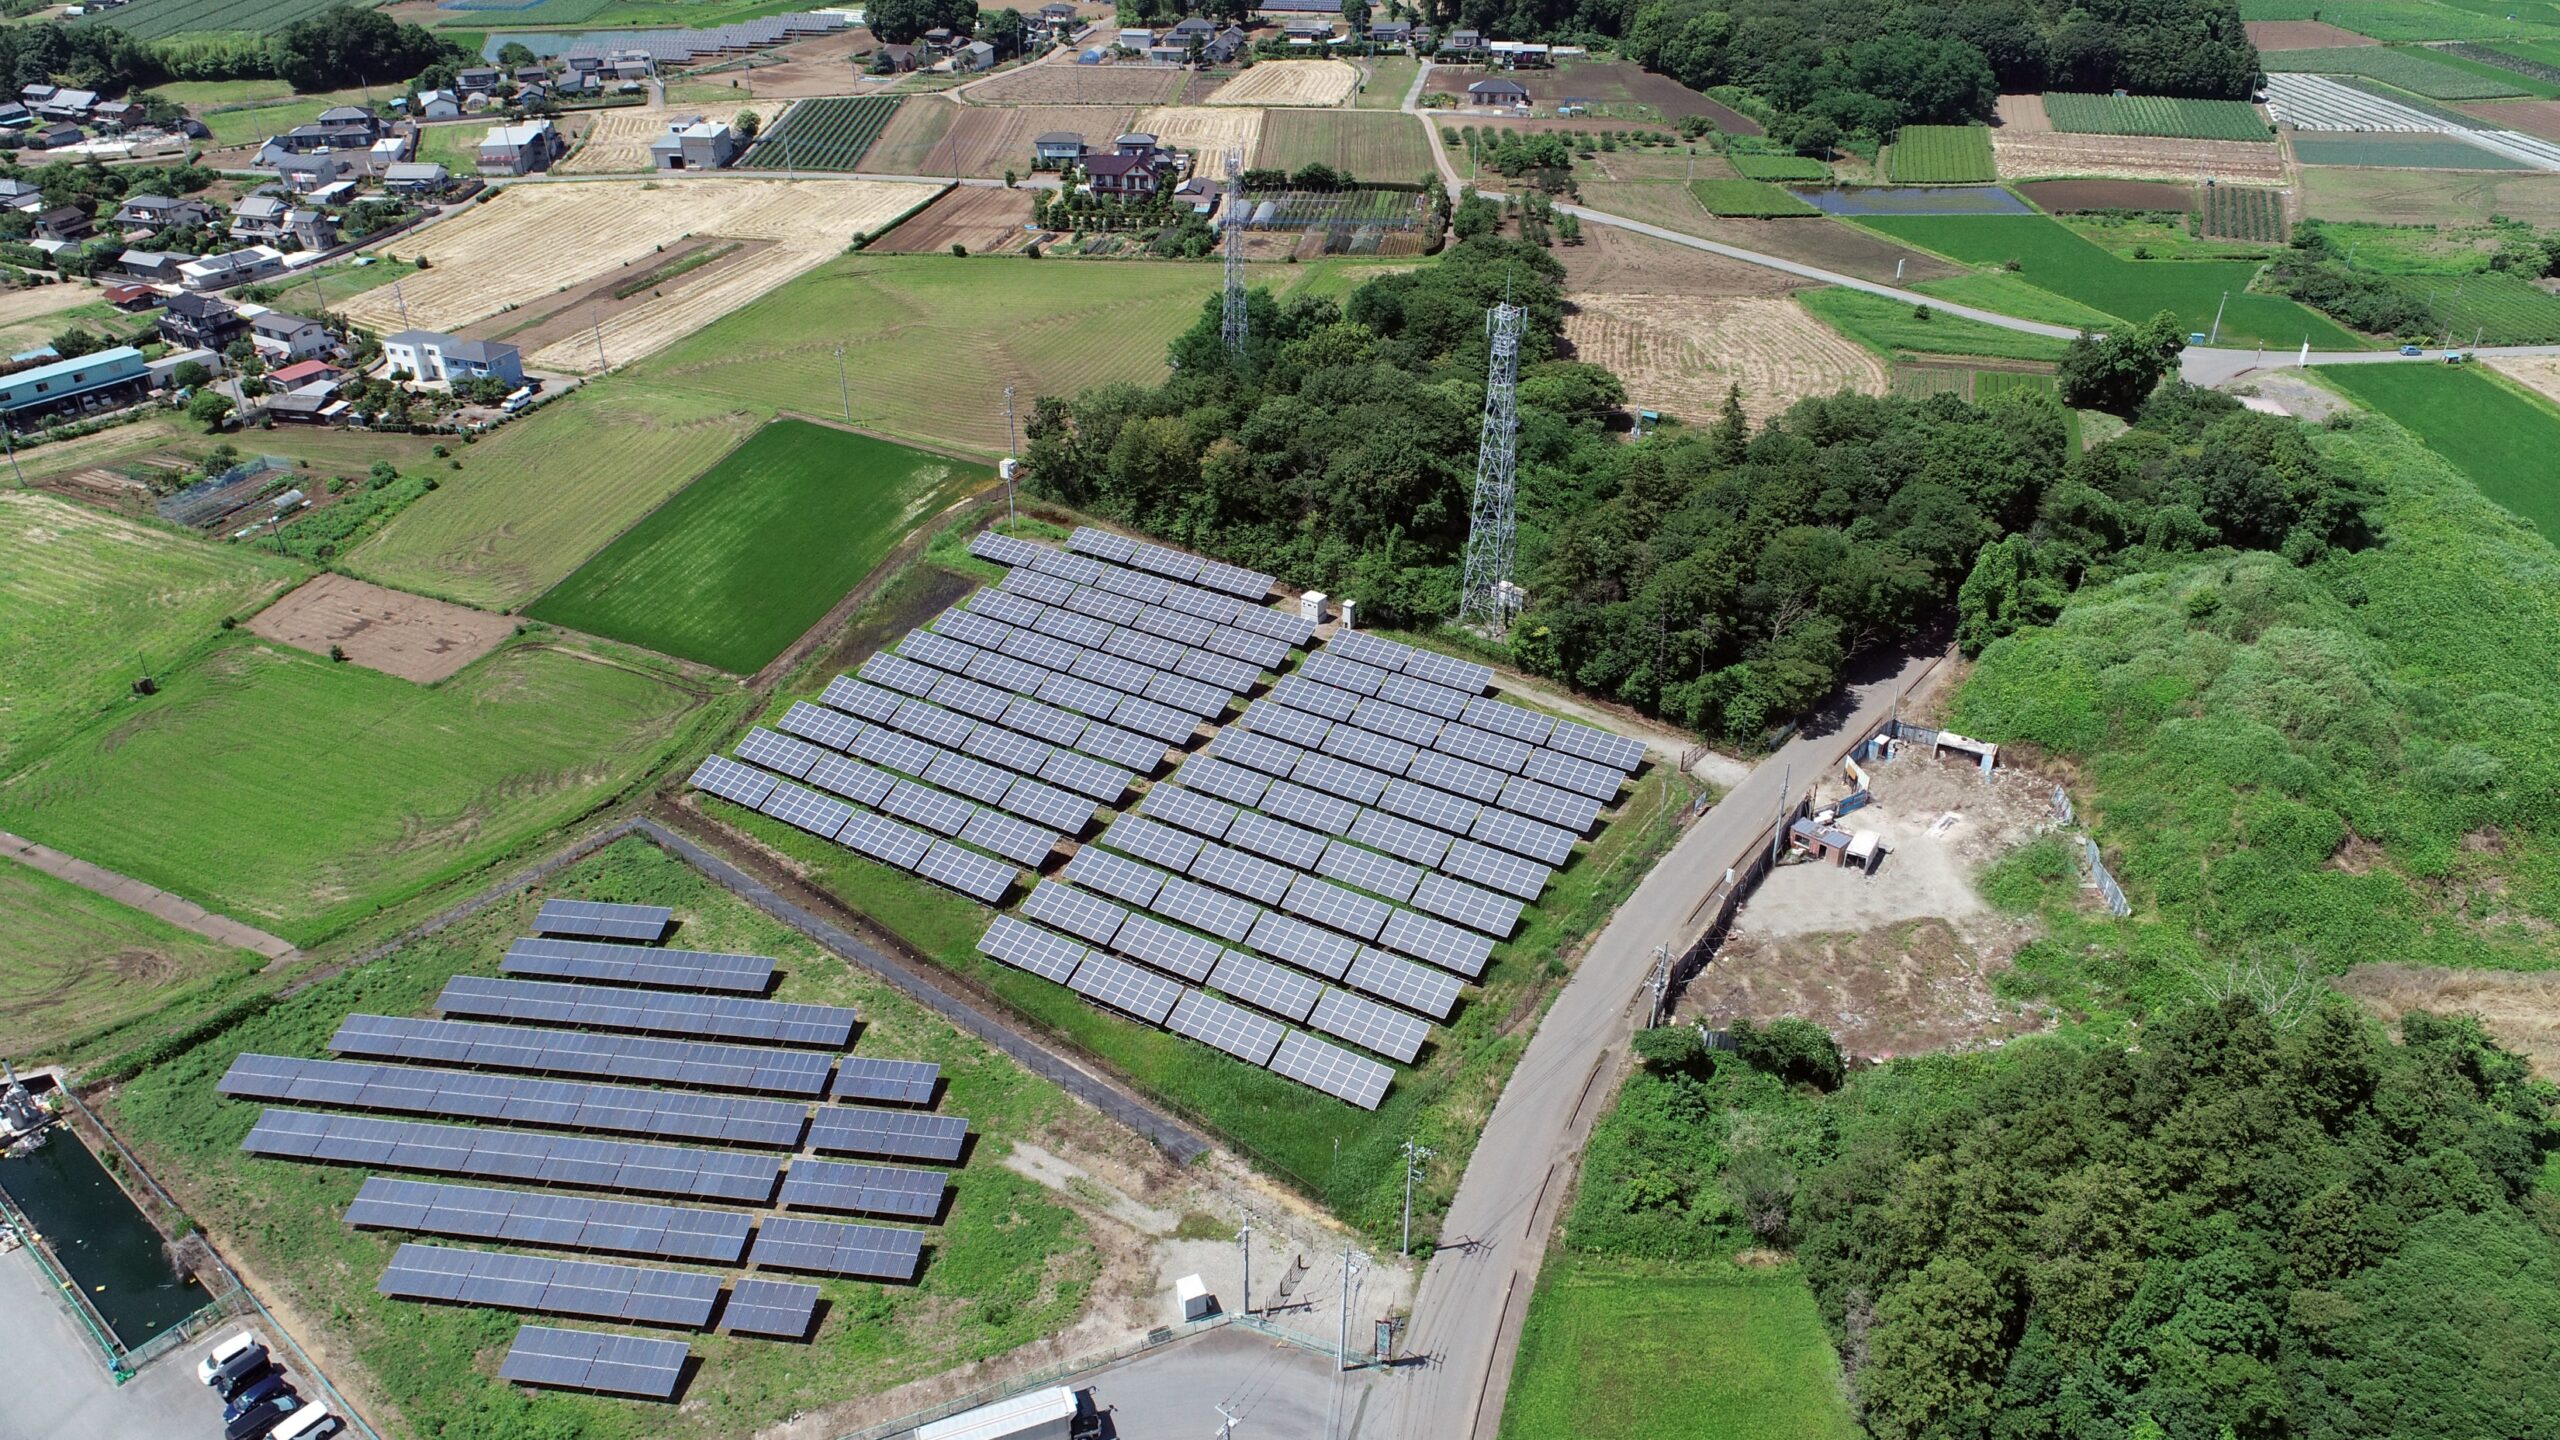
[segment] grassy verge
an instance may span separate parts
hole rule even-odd
[[[1911,355],[1945,355],[2045,361],[2059,360],[2068,341],[2024,333],[1932,310],[1924,319],[1912,305],[1840,286],[1797,291],[1794,299],[1816,317],[1888,360]]]
[[[32,1060],[78,1060],[116,1043],[114,1037],[135,1021],[198,1014],[251,987],[265,957],[219,944],[17,864],[0,866],[0,1021],[8,1025],[10,1055],[22,1064]]]

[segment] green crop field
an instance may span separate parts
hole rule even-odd
[[[2403,426],[2470,479],[2491,500],[2525,519],[2547,536],[2560,541],[2560,486],[2553,482],[2549,456],[2560,452],[2560,411],[2476,369],[2424,362],[2329,366],[2318,372],[2322,380]]]
[[[2260,52],[2262,65],[2269,73],[2303,73],[2362,77],[2436,100],[2465,100],[2520,96],[2529,92],[2517,77],[2481,67],[2466,68],[2439,59],[2434,52],[2418,48],[2341,46],[2321,49]]]
[[[1881,233],[1969,264],[2001,267],[2016,262],[2016,276],[2034,285],[2125,320],[2138,320],[2167,309],[2190,331],[2209,331],[2220,308],[2222,344],[2293,347],[2308,339],[2315,347],[2353,349],[2364,343],[2328,319],[2286,298],[2245,293],[2259,266],[2250,261],[2138,261],[2119,258],[2049,218],[2038,216],[1964,216],[1956,217],[1868,217],[1857,222]]]
[[[1767,181],[1828,181],[1832,173],[1829,164],[1813,157],[1737,152],[1728,152],[1725,157],[1739,175],[1748,179]]]
[[[1777,185],[1754,179],[1704,179],[1690,182],[1690,189],[1709,213],[1721,217],[1762,217],[1815,216],[1821,213],[1817,208]]]
[[[1418,117],[1394,112],[1279,108],[1267,112],[1251,164],[1261,167],[1295,170],[1312,163],[1323,163],[1365,181],[1420,183],[1434,172],[1429,140]]]
[[[2043,96],[2044,109],[2056,131],[2151,137],[2258,141],[2273,141],[2274,135],[2252,106],[2242,101],[2067,93],[2055,92]]]
[[[2461,347],[2477,344],[2547,344],[2560,342],[2560,299],[2529,281],[2506,273],[2493,272],[2449,277],[2414,275],[2399,278],[2393,283],[2404,294],[2427,303],[2436,335],[2446,344]]]
[[[2233,185],[2217,185],[2204,190],[2202,232],[2208,237],[2280,243],[2286,238],[2282,193],[2274,190]]]
[[[187,34],[218,33],[275,34],[304,19],[314,16],[345,0],[133,0],[130,4],[81,16],[71,23],[108,25],[140,40],[154,40]]]
[[[798,100],[778,124],[760,135],[736,163],[740,168],[773,170],[790,169],[852,173],[885,129],[902,102],[901,97],[877,95]]]
[[[40,493],[0,490],[0,775],[5,775],[86,718],[127,703],[136,677],[164,672],[213,639],[224,616],[247,616],[303,578],[303,568],[283,559],[108,515]]]
[[[1988,129],[1980,126],[1907,126],[1898,131],[1884,159],[1889,178],[1898,183],[1988,183],[1997,178]]]
[[[755,672],[819,620],[921,521],[992,478],[987,469],[803,421],[781,420],[768,426],[635,526],[526,611],[534,617],[743,673]]]
[[[2439,3],[2435,0],[2241,0],[2243,20],[2319,20],[2386,42],[2434,40],[2492,40],[2519,35],[2548,35],[2560,30],[2560,7],[2543,0],[2466,0],[2462,3]]]
[[[1581,1256],[1550,1259],[1529,1305],[1500,1434],[1504,1440],[1663,1440],[1710,1435],[1722,1440],[1854,1440],[1860,1433],[1843,1399],[1839,1367],[1809,1287],[1793,1266],[1758,1272],[1723,1264],[1688,1266],[1621,1266]]]
[[[1910,287],[1937,300],[2043,323],[2101,330],[2111,329],[2122,322],[2118,317],[2071,300],[2006,273],[1986,272],[1915,283]]]
[[[2511,171],[2531,169],[2525,162],[2444,135],[2427,133],[2380,133],[2326,134],[2296,133],[2291,141],[2295,158],[2301,165],[2444,170]]]
[[[23,1066],[31,1060],[57,1058],[89,1046],[139,1017],[189,1010],[238,990],[266,964],[265,957],[217,943],[15,863],[0,865],[0,1023],[7,1026],[10,1057]]]
[[[2068,341],[2019,332],[1932,310],[1924,320],[1916,307],[1897,300],[1836,286],[1795,291],[1794,299],[1808,311],[1852,340],[1889,360],[1908,355],[1944,355],[2027,360],[2059,360]]]
[[[614,655],[543,643],[509,646],[433,688],[252,640],[243,631],[161,679],[159,693],[92,722],[0,787],[0,826],[307,944],[525,842],[605,801],[671,753],[709,693]]]

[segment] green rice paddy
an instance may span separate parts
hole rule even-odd
[[[2531,523],[2545,535],[2560,541],[2560,485],[2553,482],[2549,457],[2560,452],[2560,411],[2480,370],[2420,361],[2329,366],[2319,370],[2320,379],[2400,424],[2464,474],[2492,500]]]

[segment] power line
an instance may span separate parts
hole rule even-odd
[[[1502,635],[1519,606],[1520,592],[1513,577],[1516,554],[1516,475],[1518,414],[1516,392],[1518,353],[1527,310],[1506,302],[1493,307],[1486,318],[1491,354],[1470,525],[1465,551],[1460,621],[1482,623],[1496,638]]]

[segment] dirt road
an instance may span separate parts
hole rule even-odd
[[[7,832],[0,832],[0,855],[203,936],[266,956],[280,964],[298,957],[300,952],[288,941],[206,909],[192,901]]]

